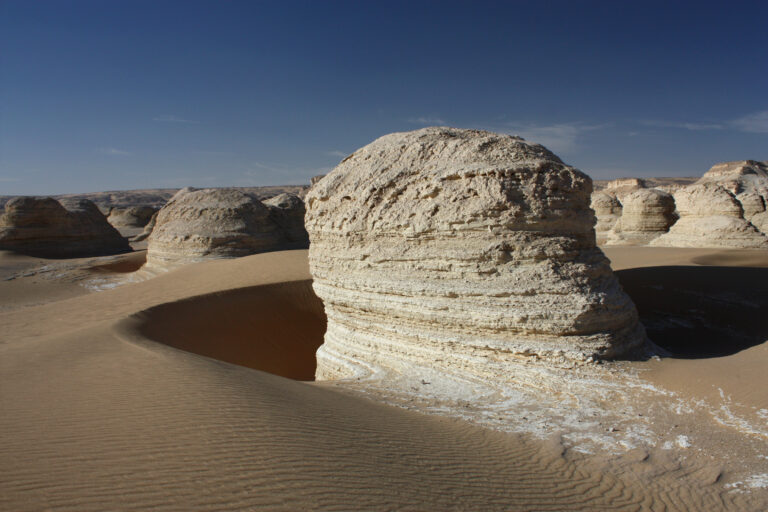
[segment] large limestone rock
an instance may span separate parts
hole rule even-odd
[[[5,204],[5,212],[0,218],[0,250],[9,250],[34,256],[57,258],[99,256],[127,252],[131,250],[127,242],[115,228],[111,226],[95,204],[88,200],[63,200],[59,202],[52,198],[18,197]]]
[[[607,235],[607,245],[644,245],[668,231],[670,227],[677,219],[675,212],[675,203],[672,195],[661,190],[641,188],[626,194],[622,200],[622,209],[621,216]]]
[[[594,191],[591,196],[591,207],[594,211],[597,220],[595,226],[596,239],[598,244],[602,244],[606,242],[608,233],[615,225],[621,216],[622,212],[622,204],[616,197],[608,193],[600,191]]]
[[[743,207],[734,194],[716,182],[706,181],[682,189],[675,193],[675,202],[680,219],[670,228],[669,232],[652,241],[650,245],[661,246],[684,247],[740,248],[768,248],[768,238],[745,219]]]
[[[365,374],[379,367],[405,372],[410,365],[420,365],[477,378],[509,379],[511,361],[543,359],[567,363],[592,357],[614,358],[645,349],[646,338],[632,301],[623,292],[602,252],[595,246],[594,215],[590,207],[591,178],[564,163],[541,145],[529,143],[520,138],[481,131],[428,127],[418,131],[385,135],[347,158],[308,192],[306,225],[311,241],[309,256],[316,294],[324,301],[328,322],[324,343],[317,353],[317,379],[330,379]]]
[[[116,207],[112,208],[107,219],[111,225],[117,228],[124,227],[131,227],[142,228],[146,226],[158,209],[151,206],[133,206],[124,208]]]
[[[147,265],[151,267],[170,266],[213,258],[231,258],[262,252],[306,247],[307,240],[297,236],[297,229],[293,224],[299,205],[289,204],[284,207],[277,205],[266,205],[253,196],[236,189],[181,189],[158,213],[154,228],[148,238]]]

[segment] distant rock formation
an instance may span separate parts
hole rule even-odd
[[[763,162],[750,160],[740,161],[726,162],[715,165],[701,177],[697,183],[716,183],[735,195],[745,192],[753,192],[765,197],[768,192],[768,162]]]
[[[591,179],[563,162],[545,148],[516,137],[481,131],[428,127],[419,131],[389,134],[354,152],[308,192],[306,224],[311,240],[309,255],[315,292],[324,301],[328,322],[324,343],[317,353],[317,379],[332,379],[364,374],[379,366],[400,371],[413,364],[461,374],[469,378],[510,379],[510,363],[522,360],[569,364],[594,357],[614,358],[644,350],[646,339],[633,304],[620,287],[604,254],[595,246],[594,215],[590,207]]]
[[[675,212],[675,203],[672,195],[659,190],[641,188],[623,195],[621,215],[610,232],[606,233],[607,245],[644,245],[668,231],[670,227],[677,219]]]
[[[615,196],[601,191],[594,191],[591,196],[591,208],[595,211],[596,219],[595,230],[597,243],[601,244],[606,243],[608,232],[612,230],[621,216],[622,212],[622,204]]]
[[[112,226],[116,227],[145,227],[153,216],[159,209],[151,206],[132,206],[134,207],[120,208],[116,207],[111,209],[107,219]]]
[[[110,224],[95,204],[88,200],[64,200],[60,202],[51,198],[19,197],[6,202],[5,212],[0,218],[0,250],[9,250],[33,256],[56,258],[83,257],[117,254],[131,250],[126,239]]]
[[[308,247],[309,241],[308,235],[304,226],[305,208],[305,204],[298,196],[288,193],[284,193],[263,201],[263,203],[270,208],[272,220],[279,226],[288,246],[300,248]]]
[[[674,197],[680,219],[670,228],[669,232],[652,241],[650,245],[659,246],[688,247],[737,248],[768,248],[768,237],[745,219],[743,207],[734,194],[716,182],[705,181],[677,191]]]
[[[147,266],[152,267],[175,265],[212,258],[233,258],[261,252],[307,247],[307,237],[300,238],[296,224],[296,213],[303,209],[297,196],[276,200],[276,205],[266,205],[253,196],[236,189],[181,189],[158,213],[155,225],[148,239]]]

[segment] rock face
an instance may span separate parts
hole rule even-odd
[[[165,266],[181,264],[211,258],[231,258],[262,252],[306,247],[307,239],[298,237],[295,222],[297,212],[304,209],[289,199],[279,202],[285,206],[266,205],[253,196],[235,189],[181,189],[158,213],[155,225],[148,239],[147,266]]]
[[[615,196],[601,191],[594,191],[591,196],[591,207],[594,211],[597,219],[595,226],[596,239],[598,244],[602,244],[606,242],[608,233],[615,225],[621,216],[622,212],[622,204]]]
[[[95,204],[88,200],[62,200],[62,203],[51,198],[19,197],[6,202],[4,215],[0,216],[0,250],[9,250],[34,256],[57,258],[98,256],[122,253],[131,251],[127,241],[110,225]]]
[[[659,246],[688,247],[739,248],[768,248],[768,238],[744,218],[744,209],[733,193],[715,182],[706,181],[682,189],[675,193],[675,201],[680,219],[670,228],[669,232],[652,241],[650,245]]]
[[[296,195],[288,193],[283,193],[269,199],[264,200],[263,203],[270,208],[273,221],[279,226],[284,237],[287,245],[302,248],[308,247],[309,241],[308,235],[304,226],[305,208],[304,202]]]
[[[159,211],[158,209],[152,216],[148,222],[144,227],[143,231],[131,239],[132,242],[138,242],[146,240],[151,234],[154,229]]]
[[[607,235],[607,245],[644,245],[668,231],[670,227],[677,219],[675,212],[675,203],[671,194],[655,189],[644,189],[640,188],[623,196],[621,216]]]
[[[136,206],[124,208],[111,208],[107,221],[115,227],[145,227],[158,209],[151,206]]]
[[[419,364],[472,377],[509,379],[509,362],[545,358],[551,362],[580,360],[591,357],[617,357],[644,349],[646,339],[631,300],[624,294],[602,252],[595,246],[594,215],[590,207],[591,179],[567,165],[541,145],[527,143],[521,138],[480,131],[428,127],[419,131],[386,135],[350,155],[308,192],[306,223],[311,242],[309,256],[315,291],[325,304],[328,326],[323,346],[318,351],[317,379],[331,379],[363,374],[378,366],[396,369]]]

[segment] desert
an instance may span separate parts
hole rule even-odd
[[[112,2],[39,0],[0,2],[0,460],[0,512],[492,511],[759,512],[768,510],[768,111],[766,100],[768,32],[754,27],[768,16],[766,3],[503,2],[194,0]]]
[[[52,260],[3,251],[0,314],[3,448],[2,506],[9,510],[65,509],[100,510],[120,502],[125,509],[452,509],[535,510],[654,509],[758,510],[766,505],[765,418],[768,399],[760,383],[765,365],[768,252],[749,248],[679,248],[642,245],[596,246],[589,177],[567,166],[545,148],[517,138],[480,131],[432,128],[385,137],[359,150],[313,186],[306,198],[310,248],[283,248],[305,203],[288,193],[261,202],[239,190],[184,190],[165,206],[178,226],[231,238],[230,218],[261,219],[254,229],[272,237],[272,245],[227,244],[233,252],[178,261],[158,273],[145,273],[152,246],[121,255]],[[526,279],[535,281],[538,294],[568,286],[573,305],[549,316],[550,299],[527,291]],[[550,260],[564,266],[553,274],[549,263],[537,271],[532,262]],[[508,206],[488,207],[507,197],[516,197]],[[504,187],[521,187],[531,202]]]

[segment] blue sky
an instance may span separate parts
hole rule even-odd
[[[437,124],[515,133],[546,145],[566,161],[595,177],[700,175],[718,161],[768,158],[768,2],[572,2],[522,1],[498,2],[177,1],[105,0],[88,1],[0,0],[0,194],[49,194],[137,188],[197,186],[244,186],[301,183],[334,167],[342,157],[383,134]]]

